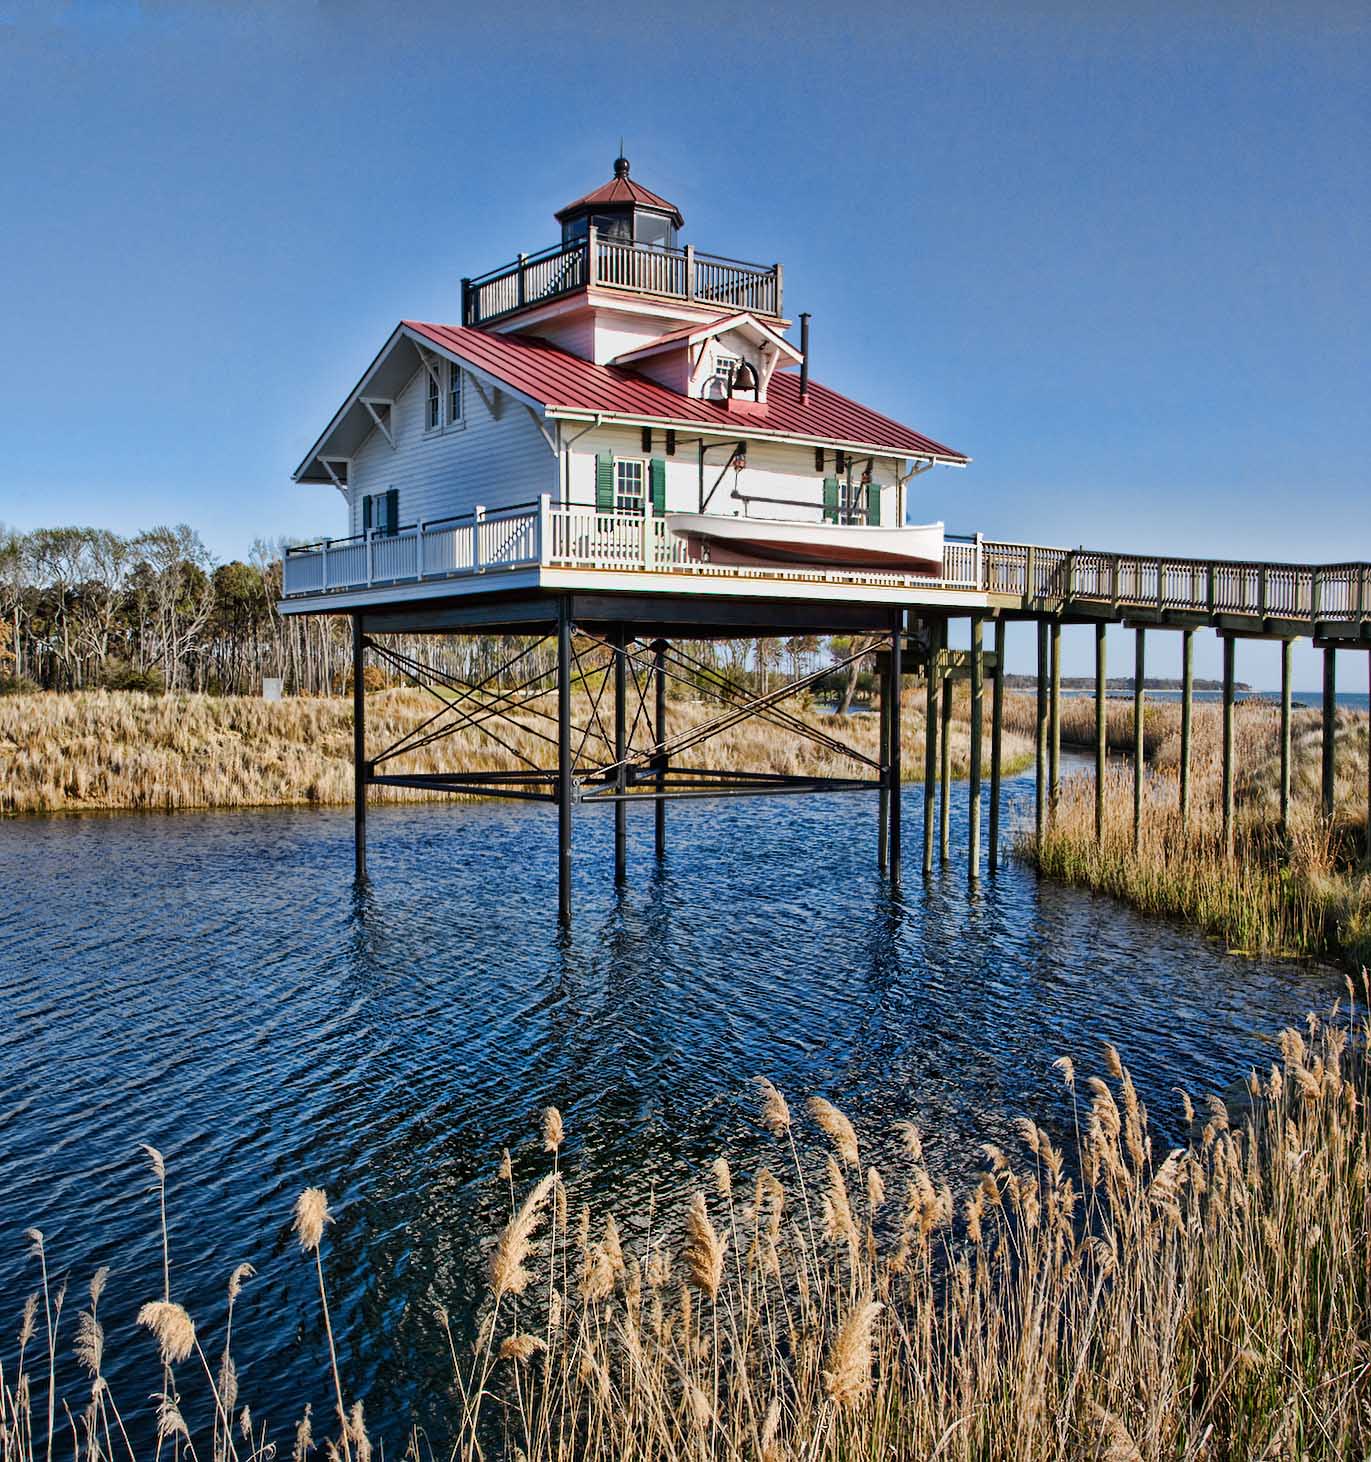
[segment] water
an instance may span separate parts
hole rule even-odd
[[[630,1234],[641,1233],[653,1189],[669,1203],[726,1143],[745,1165],[777,1155],[753,1124],[752,1075],[765,1071],[794,1099],[819,1090],[851,1110],[878,1158],[889,1154],[888,1123],[906,1115],[922,1124],[934,1175],[965,1180],[985,1139],[1013,1147],[1012,1116],[1028,1110],[1064,1134],[1069,1114],[1049,1062],[1064,1052],[1094,1071],[1101,1038],[1120,1043],[1162,1137],[1177,1136],[1175,1085],[1220,1089],[1271,1052],[1266,1033],[1329,998],[1337,980],[1319,967],[1238,960],[1178,925],[1145,919],[1104,899],[1042,883],[1014,863],[970,894],[961,860],[926,887],[918,873],[919,797],[906,790],[910,867],[903,897],[892,898],[874,872],[875,798],[748,799],[672,806],[668,863],[653,866],[650,808],[630,809],[631,886],[613,893],[609,813],[592,809],[577,820],[575,931],[555,931],[555,819],[550,809],[513,804],[372,809],[372,891],[359,902],[349,892],[351,814],[301,811],[8,822],[0,836],[0,1346],[8,1358],[19,1311],[37,1276],[20,1234],[31,1223],[46,1232],[50,1266],[73,1277],[69,1320],[97,1263],[114,1266],[103,1307],[114,1392],[135,1412],[156,1381],[151,1345],[130,1323],[139,1304],[161,1292],[155,1198],[135,1145],[158,1145],[169,1166],[173,1288],[215,1344],[227,1274],[242,1259],[258,1266],[234,1320],[243,1398],[282,1435],[308,1400],[327,1415],[326,1356],[311,1272],[289,1235],[290,1204],[306,1183],[327,1188],[337,1216],[325,1255],[348,1395],[364,1396],[373,1428],[394,1448],[417,1410],[441,1437],[447,1363],[433,1308],[443,1302],[463,1325],[484,1273],[476,1242],[503,1221],[498,1154],[508,1144],[520,1183],[543,1170],[534,1135],[541,1106],[555,1100],[567,1116],[566,1160],[584,1195],[613,1179],[614,1206]],[[964,839],[964,807],[957,799],[953,848]]]

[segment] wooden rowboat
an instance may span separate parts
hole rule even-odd
[[[688,513],[668,513],[668,530],[697,546],[707,546],[710,562],[747,565],[779,562],[847,568],[864,568],[942,576],[944,523],[898,527],[872,527]]]

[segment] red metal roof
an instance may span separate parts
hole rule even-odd
[[[405,327],[548,408],[701,425],[749,436],[765,433],[801,437],[842,447],[871,448],[897,456],[928,457],[963,466],[970,458],[811,380],[808,403],[801,403],[797,374],[776,372],[770,380],[766,406],[742,416],[715,402],[680,395],[627,367],[594,364],[535,337],[492,333],[477,329],[405,320]]]
[[[614,177],[607,183],[562,208],[554,216],[560,222],[569,215],[584,208],[608,205],[636,205],[669,213],[678,228],[683,226],[685,220],[676,206],[631,180],[627,161],[621,158],[616,160]]]

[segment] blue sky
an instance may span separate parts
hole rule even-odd
[[[607,6],[16,4],[0,0],[0,279],[0,519],[24,527],[67,520],[131,530],[160,521],[190,521],[221,558],[245,553],[252,539],[337,530],[337,494],[291,484],[289,472],[399,317],[456,318],[460,279],[553,239],[552,210],[607,177],[621,132],[637,178],[682,205],[691,241],[720,253],[785,263],[788,307],[813,311],[815,376],[973,455],[971,469],[923,477],[928,512],[957,529],[1071,545],[1297,559],[1371,558],[1367,465],[1371,230],[1371,30],[1360,5],[830,5],[735,3]],[[1239,674],[1273,684],[1275,650],[1242,648]],[[1068,635],[1068,671],[1089,667],[1088,631]],[[1156,673],[1179,661],[1174,636],[1153,636]],[[1344,657],[1348,687],[1366,683],[1361,657]],[[1318,683],[1309,650],[1301,652],[1297,684]],[[1198,668],[1218,664],[1206,635]],[[1110,645],[1119,673],[1132,651]]]

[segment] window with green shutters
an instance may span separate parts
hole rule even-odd
[[[399,524],[398,505],[398,489],[391,489],[385,492],[366,496],[362,500],[363,514],[363,533],[367,534],[375,530],[385,536],[394,536],[398,531]]]
[[[664,516],[666,511],[665,494],[666,490],[665,467],[665,460],[661,458],[652,458],[650,464],[650,487],[652,512],[658,516]]]
[[[839,480],[835,477],[826,477],[823,483],[823,521],[835,524],[839,522],[840,494]]]
[[[610,453],[601,453],[596,455],[595,506],[598,511],[613,512],[615,505],[615,486],[614,459]]]

